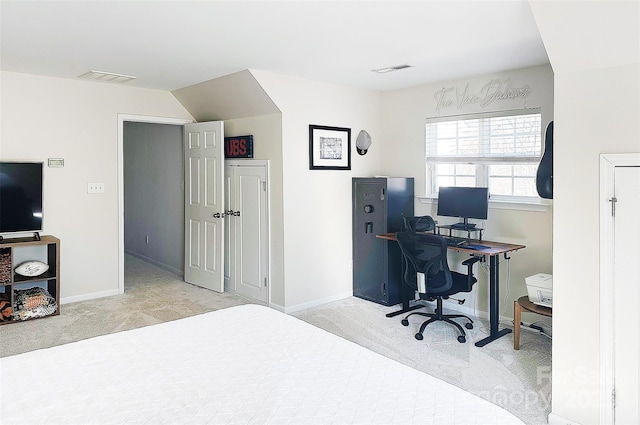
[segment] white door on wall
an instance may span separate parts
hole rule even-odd
[[[640,273],[638,265],[640,258],[640,227],[637,222],[640,218],[640,167],[620,167],[615,167],[614,181],[615,187],[614,245],[614,277],[614,377],[615,399],[614,416],[616,424],[640,424],[639,399],[639,371],[640,315]]]
[[[226,161],[225,170],[225,189],[227,205],[225,255],[225,288],[258,301],[268,303],[268,251],[269,245],[268,236],[267,179],[268,173],[266,161],[241,160],[233,161]]]
[[[184,126],[185,169],[185,264],[184,281],[219,292],[224,292],[223,266],[224,256],[223,244],[224,240],[224,186],[223,121],[188,124]]]

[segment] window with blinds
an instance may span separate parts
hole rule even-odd
[[[426,125],[426,146],[427,196],[436,197],[439,186],[457,186],[488,187],[492,197],[515,200],[525,198],[538,198],[535,186],[536,171],[542,152],[541,115],[539,109],[525,110],[428,119]]]

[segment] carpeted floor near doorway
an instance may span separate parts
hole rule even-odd
[[[21,353],[115,332],[151,325],[242,304],[247,304],[247,300],[230,293],[219,294],[184,282],[181,277],[127,254],[125,260],[125,294],[61,305],[61,315],[8,325],[0,326],[0,357]]]

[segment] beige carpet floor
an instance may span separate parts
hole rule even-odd
[[[181,277],[126,254],[125,259],[125,294],[62,305],[60,315],[8,325],[0,325],[0,357],[57,345],[115,332],[151,325],[246,303],[243,298],[229,293],[220,294],[192,285],[184,283]]]
[[[438,323],[429,326],[423,341],[417,341],[413,336],[422,320],[414,315],[408,328],[400,324],[401,317],[386,318],[385,313],[392,311],[397,307],[386,307],[357,298],[352,297],[299,312],[294,316],[395,360],[439,378],[497,404],[512,412],[528,424],[544,424],[551,407],[551,340],[536,333],[522,331],[520,351],[513,350],[513,340],[510,334],[479,349],[472,344],[487,335],[488,323],[477,319],[475,329],[468,331],[467,343],[457,343],[455,330],[449,325]],[[125,294],[63,305],[59,316],[0,326],[0,357],[8,356],[101,335],[164,322],[250,302],[240,296],[230,293],[220,294],[184,283],[180,277],[131,256],[125,256]]]
[[[467,331],[467,342],[462,344],[457,341],[457,332],[454,327],[443,322],[432,323],[427,328],[422,341],[416,340],[414,336],[425,319],[419,316],[409,318],[410,326],[404,327],[400,322],[403,316],[388,318],[384,314],[397,310],[397,306],[387,307],[352,297],[293,314],[297,317],[394,360],[434,376],[503,407],[528,424],[546,424],[551,405],[551,340],[541,334],[525,331],[521,331],[520,350],[513,350],[513,333],[509,334],[480,348],[473,344],[489,334],[489,322],[474,318],[474,329]],[[502,323],[500,329],[513,327],[509,324]],[[433,311],[429,305],[425,311]]]

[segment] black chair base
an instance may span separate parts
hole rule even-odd
[[[417,340],[423,340],[423,333],[426,327],[431,323],[438,321],[443,321],[454,325],[461,334],[456,339],[461,343],[466,342],[466,332],[460,324],[452,320],[454,318],[463,318],[469,321],[464,325],[468,329],[473,329],[473,320],[464,315],[458,314],[443,314],[442,298],[438,296],[436,309],[434,313],[414,312],[409,314],[401,321],[402,325],[407,326],[409,325],[408,318],[413,315],[417,315],[427,317],[430,319],[422,323],[418,333],[414,334]]]

